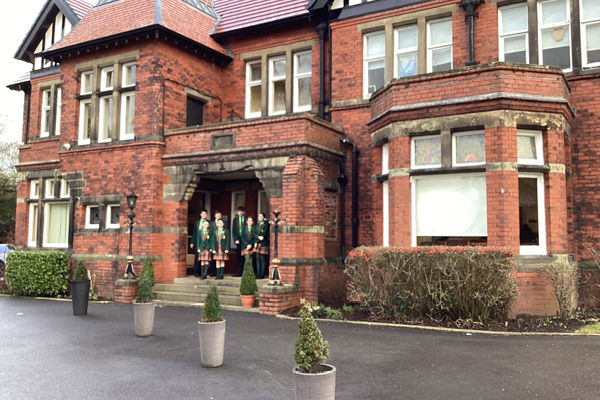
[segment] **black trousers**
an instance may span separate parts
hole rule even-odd
[[[210,267],[208,273],[209,276],[215,276],[217,275],[216,264],[216,260],[212,260],[210,263]]]
[[[194,274],[197,278],[198,277],[202,275],[201,270],[201,265],[199,260],[198,259],[198,254],[194,246],[194,268],[193,266]]]
[[[242,245],[240,240],[240,243],[236,245],[237,251],[237,262],[238,274],[241,275],[243,274],[244,265],[245,259],[245,257],[241,255],[243,250]]]

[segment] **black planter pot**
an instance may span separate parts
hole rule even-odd
[[[87,315],[88,302],[89,296],[90,280],[71,280],[71,289],[73,309],[73,315]]]

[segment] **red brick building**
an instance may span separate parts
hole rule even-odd
[[[58,248],[71,252],[73,260],[83,260],[97,274],[100,294],[119,298],[126,290],[115,284],[124,272],[128,243],[126,195],[132,189],[138,196],[133,243],[136,266],[149,253],[153,258],[158,283],[170,283],[186,274],[194,258],[187,244],[200,209],[220,210],[231,224],[237,206],[244,205],[249,216],[278,209],[287,220],[278,238],[284,288],[261,293],[261,313],[275,313],[298,302],[300,296],[317,301],[319,280],[329,266],[339,265],[343,254],[355,245],[482,245],[511,247],[519,256],[520,298],[514,313],[555,315],[555,298],[539,272],[544,263],[563,258],[590,261],[586,246],[594,246],[600,237],[595,228],[600,210],[597,158],[600,145],[600,4],[594,0],[475,0],[297,0],[275,1],[193,0],[101,0],[93,7],[81,0],[48,0],[15,56],[34,65],[31,75],[9,86],[25,93],[23,145],[20,149],[17,241],[27,249]],[[225,270],[235,271],[235,256]]]

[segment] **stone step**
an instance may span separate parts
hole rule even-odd
[[[159,300],[154,299],[155,305],[163,307],[166,306],[191,307],[195,307],[200,308],[205,305],[202,303],[183,301]],[[255,313],[259,313],[259,309],[258,306],[251,308],[244,308],[240,306],[221,304],[221,308],[224,310],[233,311],[238,311]]]
[[[157,300],[180,301],[192,303],[203,303],[205,299],[205,294],[188,293],[176,292],[160,291],[155,289],[154,293],[156,301]],[[240,295],[223,295],[219,294],[219,298],[221,305],[242,306]],[[259,299],[255,299],[255,304],[258,308],[259,303]]]
[[[156,284],[154,288],[155,291],[166,292],[189,293],[189,294],[206,295],[210,287],[211,282],[204,283],[205,281],[199,281],[203,283],[194,284]],[[239,295],[239,286],[217,286],[217,292],[221,295]]]

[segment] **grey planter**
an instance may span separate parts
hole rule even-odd
[[[87,315],[89,294],[90,284],[90,280],[71,280],[71,290],[73,311],[73,315]]]
[[[135,332],[137,336],[141,337],[145,337],[153,335],[153,330],[155,311],[155,302],[145,303],[140,303],[134,302],[134,310]]]
[[[320,368],[320,372],[310,374],[299,372],[295,367],[293,371],[294,377],[294,387],[296,396],[296,400],[335,400],[335,394],[336,368],[327,364],[323,364]]]
[[[224,321],[211,323],[198,322],[199,335],[201,358],[202,366],[209,368],[220,367],[223,363],[226,322],[224,319]]]

